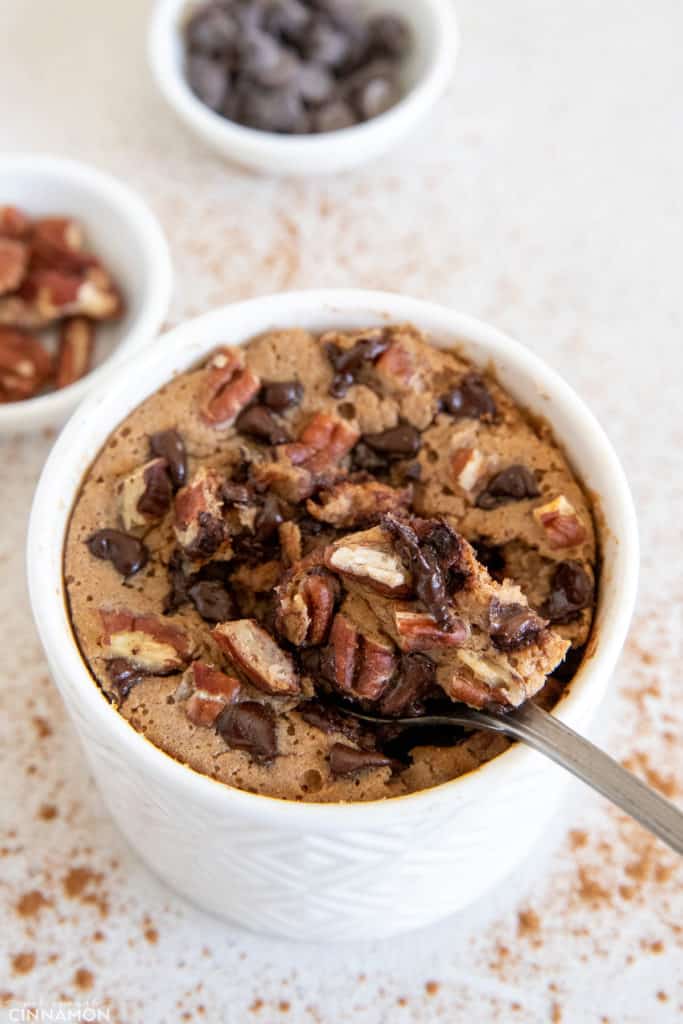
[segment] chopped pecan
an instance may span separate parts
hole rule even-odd
[[[388,642],[384,644],[359,631],[354,624],[342,611],[335,616],[330,635],[330,642],[333,651],[335,683],[341,691],[374,701],[382,695],[395,671],[396,659],[393,649]]]
[[[312,473],[318,473],[339,462],[353,448],[360,435],[348,422],[326,413],[320,412],[314,415],[301,432],[297,441],[284,446],[283,451],[293,465],[302,466]]]
[[[462,646],[467,640],[469,636],[469,630],[467,624],[460,618],[453,616],[448,629],[442,629],[431,614],[424,612],[418,612],[396,609],[394,613],[395,624],[401,649],[407,652],[427,650],[436,647]]]
[[[582,543],[586,538],[587,532],[574,507],[564,495],[560,495],[551,501],[535,509],[532,514],[546,534],[550,547],[555,549],[575,546]]]
[[[489,607],[489,625],[491,637],[495,646],[502,650],[511,651],[532,643],[537,639],[540,632],[548,626],[548,620],[543,619],[527,606],[517,603],[502,603],[496,598],[492,598]]]
[[[339,584],[332,574],[321,568],[316,567],[302,571],[294,570],[287,575],[276,591],[276,626],[279,633],[296,646],[307,646],[318,645],[324,642],[333,614],[335,603],[339,595]]]
[[[56,368],[55,379],[55,386],[59,389],[70,385],[83,377],[90,370],[94,346],[95,328],[93,321],[83,316],[75,316],[64,320],[60,327]]]
[[[505,705],[521,703],[526,697],[523,680],[507,661],[467,649],[461,649],[455,652],[463,670],[449,671],[447,676],[437,670],[438,682],[452,699],[463,701],[471,706],[481,708],[490,703]],[[468,674],[464,670],[470,670]],[[509,699],[514,696],[514,700]]]
[[[29,250],[27,244],[19,240],[0,237],[0,295],[13,291],[19,287],[24,278],[28,266]]]
[[[450,461],[451,469],[455,483],[463,490],[469,494],[473,492],[485,471],[487,460],[477,448],[463,447],[454,451]]]
[[[229,656],[236,666],[253,685],[265,692],[280,696],[285,696],[300,692],[300,683],[292,659],[254,619],[242,619],[220,624],[211,632],[217,643]]]
[[[168,462],[163,458],[156,458],[133,470],[119,485],[119,510],[122,523],[126,531],[143,528],[162,519],[170,507],[173,497],[171,481],[168,472]]]
[[[5,327],[0,327],[0,396],[5,400],[12,401],[30,397],[38,393],[50,376],[52,369],[52,359],[38,340],[25,332]]]
[[[261,388],[260,380],[244,363],[244,353],[239,349],[225,347],[218,350],[208,362],[200,407],[200,413],[205,422],[216,429],[223,429],[231,426],[239,414],[256,396]]]
[[[222,477],[214,470],[203,466],[198,470],[189,483],[178,492],[175,498],[175,520],[174,529],[178,543],[186,555],[192,558],[208,558],[215,554],[227,538],[227,527],[223,516]]]
[[[379,528],[356,534],[352,534],[335,543],[326,551],[325,560],[327,567],[349,580],[364,585],[381,594],[396,597],[406,596],[410,594],[412,587],[411,577],[398,554],[393,550],[391,543]]]
[[[412,497],[412,490],[409,486],[400,490],[372,480],[361,483],[342,481],[328,490],[321,491],[317,496],[317,501],[309,500],[306,507],[309,514],[318,520],[339,527],[353,527],[364,523],[377,522],[384,514],[408,505]]]
[[[108,320],[121,314],[122,300],[109,275],[103,268],[95,266],[78,273],[49,269],[32,269],[26,276],[18,293],[18,298],[25,303],[25,311],[14,313],[20,316],[19,325],[28,319],[28,326],[45,325],[65,316],[81,315],[97,320]],[[0,321],[5,320],[12,297],[6,297],[0,304]]]
[[[185,701],[185,712],[188,719],[197,726],[212,726],[227,704],[235,702],[238,698],[241,684],[238,680],[201,661],[193,661],[185,672],[175,694],[176,701]]]
[[[0,205],[0,237],[19,239],[28,237],[31,227],[31,222],[27,215],[17,208],[10,205]]]
[[[400,762],[377,751],[365,750],[360,750],[341,743],[334,743],[330,749],[329,760],[331,774],[335,777],[353,775],[363,771],[381,768],[390,768],[392,772],[400,770],[405,766]]]
[[[281,549],[284,561],[287,565],[292,566],[302,558],[302,543],[301,530],[298,524],[290,520],[280,523],[278,530]]]
[[[57,250],[73,253],[83,251],[85,239],[81,224],[72,218],[64,217],[46,217],[37,219],[33,224],[32,243],[34,247],[43,243]]]
[[[376,364],[376,369],[379,375],[395,386],[401,389],[412,389],[421,390],[422,375],[413,350],[399,340],[395,340],[379,359]]]
[[[153,675],[168,675],[180,671],[190,659],[192,652],[192,645],[185,633],[177,627],[151,614],[139,615],[127,609],[113,609],[101,608],[99,612],[104,631],[102,639],[107,659],[122,659],[138,671]]]

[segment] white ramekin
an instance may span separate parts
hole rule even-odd
[[[331,805],[288,802],[231,789],[182,765],[149,743],[106,701],[87,670],[71,633],[62,580],[62,550],[71,507],[84,473],[109,434],[134,407],[175,374],[192,366],[218,344],[238,344],[270,328],[300,326],[316,330],[408,321],[429,332],[436,346],[454,345],[479,365],[493,363],[502,383],[527,408],[551,423],[577,471],[598,502],[608,527],[600,529],[603,563],[595,632],[588,657],[557,708],[557,716],[575,729],[586,731],[604,695],[631,618],[637,581],[638,545],[634,508],[624,473],[600,425],[568,385],[528,350],[493,328],[441,306],[385,293],[344,290],[281,294],[231,305],[178,327],[130,360],[78,409],[52,449],[37,490],[29,527],[28,570],[32,607],[51,670],[76,727],[103,798],[122,831],[153,871],[200,907],[259,931],[300,939],[347,940],[386,936],[430,923],[480,898],[520,864],[547,828],[564,789],[565,773],[520,744],[468,775],[426,791],[386,801]]]
[[[112,177],[85,164],[50,156],[24,154],[0,157],[0,204],[15,205],[33,216],[64,215],[72,216],[84,225],[88,246],[112,272],[124,295],[126,311],[120,320],[98,326],[97,337],[105,346],[108,353],[89,374],[70,386],[25,401],[0,404],[0,434],[61,425],[91,387],[96,386],[115,363],[155,336],[162,324],[170,302],[172,279],[171,261],[167,244],[158,222],[150,210],[132,190]]]
[[[453,0],[365,0],[364,5],[368,10],[395,11],[401,14],[411,26],[415,43],[413,55],[407,63],[404,74],[405,95],[393,108],[367,122],[342,130],[315,135],[287,135],[255,130],[232,122],[207,108],[191,91],[184,77],[181,27],[186,12],[197,0],[157,0],[150,23],[148,37],[149,61],[160,90],[168,103],[191,130],[221,155],[253,170],[272,174],[305,175],[333,173],[353,168],[382,154],[410,131],[442,95],[455,67],[459,39]]]

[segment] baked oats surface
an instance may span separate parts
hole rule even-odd
[[[535,426],[490,375],[480,373],[452,352],[435,349],[413,326],[397,326],[314,336],[303,330],[277,330],[252,339],[241,349],[218,348],[201,366],[170,381],[143,403],[113,432],[87,474],[73,511],[65,552],[65,579],[74,633],[95,680],[135,729],[176,759],[226,784],[281,798],[330,802],[384,798],[430,787],[472,770],[507,748],[507,739],[481,732],[423,739],[397,729],[368,731],[328,708],[329,695],[390,715],[413,714],[458,699],[475,706],[513,706],[528,698],[554,704],[589,635],[594,604],[596,545],[590,504],[549,430]]]

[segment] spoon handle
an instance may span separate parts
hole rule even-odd
[[[474,712],[472,717],[490,729],[496,729],[523,741],[559,764],[628,813],[677,852],[683,855],[683,812],[648,786],[589,741],[534,704],[528,703],[504,715]]]

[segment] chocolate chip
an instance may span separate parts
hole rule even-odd
[[[383,458],[362,441],[359,441],[354,448],[351,456],[354,469],[371,472],[375,472],[387,469],[388,465],[387,459]]]
[[[497,409],[494,401],[488,390],[483,378],[476,372],[471,372],[465,375],[458,386],[441,398],[441,408],[456,418],[471,418],[492,420],[497,415]]]
[[[279,43],[272,37],[262,32],[253,32],[243,40],[241,51],[240,72],[258,84],[268,88],[279,88],[293,81],[299,74],[299,60],[293,52]]]
[[[225,523],[207,512],[200,512],[197,518],[198,531],[195,538],[190,547],[186,548],[186,552],[192,557],[210,558],[220,547],[225,539],[226,529]]]
[[[169,508],[173,499],[173,491],[170,477],[167,468],[166,460],[153,462],[144,472],[143,476],[145,489],[137,503],[137,508],[139,512],[153,520],[161,518]]]
[[[349,349],[344,349],[332,342],[325,343],[324,348],[328,358],[335,370],[335,375],[329,393],[338,398],[344,397],[349,388],[355,381],[355,377],[365,364],[373,362],[386,351],[390,344],[390,339],[383,331],[358,340]]]
[[[100,559],[110,561],[116,570],[123,576],[128,577],[138,572],[147,564],[149,553],[144,543],[136,537],[115,529],[102,529],[92,534],[86,542],[90,553]]]
[[[250,406],[239,415],[235,423],[236,429],[270,445],[285,444],[290,438],[286,429],[267,405],[256,404]]]
[[[260,402],[275,412],[282,412],[288,409],[299,405],[304,395],[304,388],[300,381],[296,380],[282,381],[264,382],[259,397]]]
[[[268,494],[265,499],[264,503],[257,516],[255,522],[255,537],[260,542],[264,542],[270,539],[277,529],[285,519],[280,502],[276,496],[272,494]]]
[[[361,119],[365,121],[378,116],[396,104],[400,96],[400,87],[394,77],[376,74],[367,78],[352,94],[354,105]]]
[[[515,464],[493,476],[489,481],[484,491],[479,494],[476,504],[480,509],[491,510],[510,501],[517,501],[538,496],[540,492],[534,473],[525,466],[519,464]]]
[[[494,597],[489,605],[489,624],[491,639],[495,646],[502,650],[509,651],[518,649],[532,643],[537,639],[538,635],[548,624],[547,620],[543,619],[529,608],[523,605],[515,603],[504,604]]]
[[[112,683],[116,689],[119,701],[123,701],[128,695],[133,687],[142,681],[144,677],[144,673],[130,664],[130,662],[123,658],[117,658],[107,661],[106,666],[106,672]]]
[[[241,89],[238,119],[243,123],[251,127],[266,131],[288,133],[296,132],[304,113],[302,99],[297,89],[290,84],[286,86],[268,89],[255,86]]]
[[[362,439],[364,443],[377,452],[381,453],[389,458],[403,458],[413,456],[419,452],[421,445],[421,436],[418,430],[409,423],[403,422],[396,426],[379,433],[365,434]]]
[[[382,13],[370,19],[367,25],[370,50],[379,56],[386,56],[396,58],[401,58],[407,55],[411,41],[410,30],[404,20],[398,16],[390,13]]]
[[[348,36],[324,17],[317,17],[309,24],[302,41],[302,50],[305,57],[308,61],[326,66],[334,69],[342,65],[349,54],[350,48],[350,41]]]
[[[492,579],[501,582],[505,578],[506,566],[506,560],[502,548],[495,545],[490,545],[483,541],[470,541],[475,552],[478,561],[485,567]]]
[[[218,3],[203,4],[187,22],[185,29],[185,36],[189,46],[192,50],[200,54],[213,57],[223,57],[231,52],[237,39],[238,33],[238,25],[225,6]]]
[[[404,767],[401,763],[376,751],[368,750],[359,750],[341,743],[334,743],[330,749],[329,760],[331,774],[336,778],[342,776],[352,775],[366,770],[384,767],[390,767],[394,772]]]
[[[314,130],[319,133],[338,131],[356,124],[356,117],[350,105],[343,100],[336,99],[320,106],[312,115],[312,119]],[[353,382],[353,376],[349,375],[340,375],[339,387],[339,394],[335,391],[330,392],[337,397],[343,397]]]
[[[402,654],[395,680],[389,690],[381,699],[378,708],[379,714],[391,717],[415,716],[424,713],[423,699],[435,685],[436,665],[426,654],[418,653]]]
[[[428,544],[421,545],[417,534],[411,525],[391,515],[387,515],[382,520],[382,525],[394,538],[396,552],[412,575],[415,594],[435,620],[441,630],[449,630],[453,624],[453,617],[448,601],[447,578],[436,550]]]
[[[273,760],[278,754],[275,714],[270,706],[253,701],[244,702],[228,705],[216,720],[216,730],[229,747],[247,752],[255,761],[266,762]]]
[[[179,549],[175,549],[171,555],[167,568],[167,572],[170,584],[170,589],[164,600],[163,610],[165,614],[173,613],[188,600],[188,581],[183,569],[183,556]]]
[[[328,734],[336,732],[342,734],[352,741],[357,742],[361,731],[360,725],[358,720],[349,715],[345,715],[318,700],[313,699],[297,705],[295,710],[299,713],[306,723]]]
[[[225,622],[234,618],[235,610],[234,602],[231,595],[222,583],[216,580],[201,580],[189,587],[188,594],[198,613],[205,621],[215,623]]]
[[[216,112],[220,111],[225,101],[228,84],[226,73],[223,64],[214,58],[199,54],[192,54],[188,57],[186,70],[188,83],[195,94],[207,107]]]
[[[593,595],[593,584],[589,576],[581,564],[575,561],[568,561],[557,564],[552,577],[550,594],[542,609],[543,614],[554,623],[566,623],[576,618],[581,610],[587,607],[591,602]]]
[[[184,442],[180,434],[174,429],[167,430],[158,432],[150,436],[150,449],[153,454],[166,459],[170,476],[173,484],[178,489],[185,484],[187,477],[187,460]]]
[[[221,487],[221,497],[224,503],[228,505],[245,505],[249,504],[254,500],[251,491],[247,485],[231,481],[225,481]]]
[[[300,94],[305,102],[317,106],[327,103],[332,98],[335,88],[335,80],[328,70],[321,66],[314,64],[308,64],[300,66],[297,76],[297,84]]]
[[[299,43],[304,37],[305,31],[311,20],[311,13],[300,0],[274,0],[267,10],[264,21],[264,28],[273,35],[281,36],[294,43]]]
[[[402,475],[404,480],[411,481],[418,481],[421,479],[422,471],[422,467],[420,461],[415,461],[408,464],[403,471]]]

